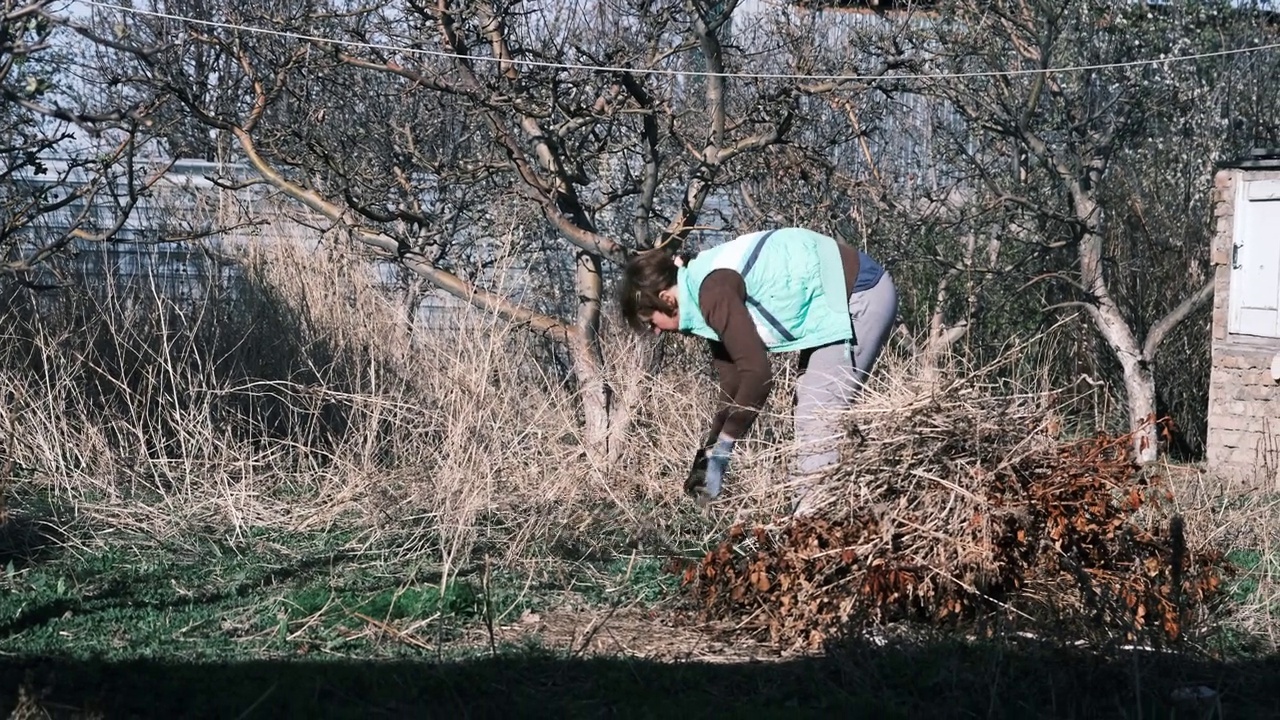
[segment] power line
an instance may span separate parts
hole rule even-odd
[[[457,60],[479,61],[533,67],[613,73],[703,76],[731,79],[766,79],[808,81],[848,81],[969,79],[1092,71],[1146,66],[1275,50],[1280,48],[1280,43],[1104,64],[1074,65],[1041,69],[1037,68],[955,73],[930,73],[893,75],[753,73],[716,73],[705,71],[625,67],[463,55],[441,51],[348,40],[233,24],[117,5],[96,0],[71,0],[97,8],[227,30],[232,30],[305,41]]]

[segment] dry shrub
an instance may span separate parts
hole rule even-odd
[[[1275,476],[1235,471],[1220,471],[1200,465],[1181,465],[1164,463],[1160,471],[1169,477],[1178,514],[1185,518],[1188,535],[1203,544],[1225,549],[1232,564],[1232,577],[1228,585],[1230,603],[1223,603],[1213,618],[1221,627],[1228,628],[1234,644],[1242,648],[1252,647],[1273,654],[1280,645],[1280,499]]]
[[[680,522],[681,472],[698,435],[687,420],[700,417],[711,386],[685,372],[701,360],[690,343],[669,343],[666,367],[649,374],[650,342],[606,327],[607,378],[637,423],[633,432],[616,437],[617,464],[597,467],[584,450],[580,408],[570,376],[546,363],[547,341],[491,315],[461,309],[448,327],[411,323],[413,294],[379,285],[365,255],[339,239],[284,235],[249,244],[224,262],[236,266],[235,280],[213,279],[192,298],[176,299],[146,280],[116,292],[62,294],[39,307],[18,302],[0,310],[0,461],[12,463],[25,491],[51,494],[94,529],[136,531],[134,537],[240,536],[258,528],[294,531],[353,530],[371,561],[406,562],[449,576],[485,550],[498,562],[562,556],[572,559],[638,529],[669,537],[662,525]]]
[[[1058,439],[1061,400],[1050,393],[1023,390],[995,381],[995,368],[980,369],[930,388],[904,379],[915,375],[900,368],[882,373],[857,408],[847,414],[841,461],[816,490],[816,514],[771,525],[733,526],[724,542],[684,572],[684,586],[702,620],[730,620],[740,627],[767,633],[772,641],[788,647],[815,648],[853,627],[909,621],[966,625],[989,630],[998,625],[1093,639],[1101,632],[1108,637],[1178,639],[1192,613],[1216,597],[1225,570],[1221,552],[1188,544],[1179,518],[1168,516],[1172,496],[1164,479],[1131,463],[1129,438],[1100,435],[1069,440]]]

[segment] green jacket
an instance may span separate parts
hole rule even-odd
[[[729,267],[743,275],[747,292],[746,302],[759,334],[771,352],[787,352],[853,340],[853,329],[849,314],[844,273],[838,247],[834,239],[803,228],[783,228],[748,234],[701,252],[677,273],[680,331],[715,340],[720,339],[716,331],[707,325],[698,304],[699,289],[704,278],[715,270]]]

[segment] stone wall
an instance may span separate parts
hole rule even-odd
[[[1215,285],[1213,301],[1211,367],[1208,412],[1207,459],[1210,469],[1258,478],[1276,478],[1280,464],[1280,385],[1272,376],[1273,359],[1280,351],[1280,339],[1237,335],[1228,332],[1235,193],[1243,179],[1280,179],[1280,170],[1227,168],[1219,171],[1215,179],[1214,195],[1216,228],[1211,251]]]

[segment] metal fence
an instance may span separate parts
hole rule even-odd
[[[228,168],[216,163],[181,159],[165,170],[166,163],[139,167],[133,178],[105,170],[101,176],[85,168],[83,160],[52,158],[42,160],[39,168],[27,167],[12,175],[9,193],[52,199],[82,192],[92,184],[101,184],[100,189],[50,211],[31,216],[23,229],[16,250],[22,253],[64,237],[74,229],[87,237],[71,237],[63,254],[39,267],[33,281],[45,285],[72,285],[89,291],[104,290],[127,292],[144,287],[176,299],[198,298],[210,283],[226,282],[235,269],[223,254],[225,249],[245,240],[252,229],[240,219],[267,212],[259,191],[251,187],[235,189],[215,183],[214,178],[228,176]],[[148,188],[140,189],[139,178],[154,177]]]
[[[125,176],[113,178],[99,193],[32,217],[22,230],[18,252],[29,251],[78,228],[90,235],[111,232],[103,239],[73,238],[59,257],[38,267],[31,281],[41,286],[65,286],[96,293],[160,295],[171,302],[190,303],[202,299],[213,289],[233,294],[244,275],[241,252],[251,243],[293,242],[314,249],[322,242],[322,234],[313,223],[300,223],[261,185],[244,185],[245,168],[207,161],[186,159],[141,169],[138,175],[163,171],[144,193],[138,194]],[[9,193],[72,193],[100,180],[68,157],[42,160],[40,169],[26,168],[13,175]],[[477,321],[466,302],[438,290],[426,288],[417,307],[418,322],[423,326],[442,327]],[[404,291],[404,269],[392,261],[374,260],[371,269],[375,280],[391,293]]]

